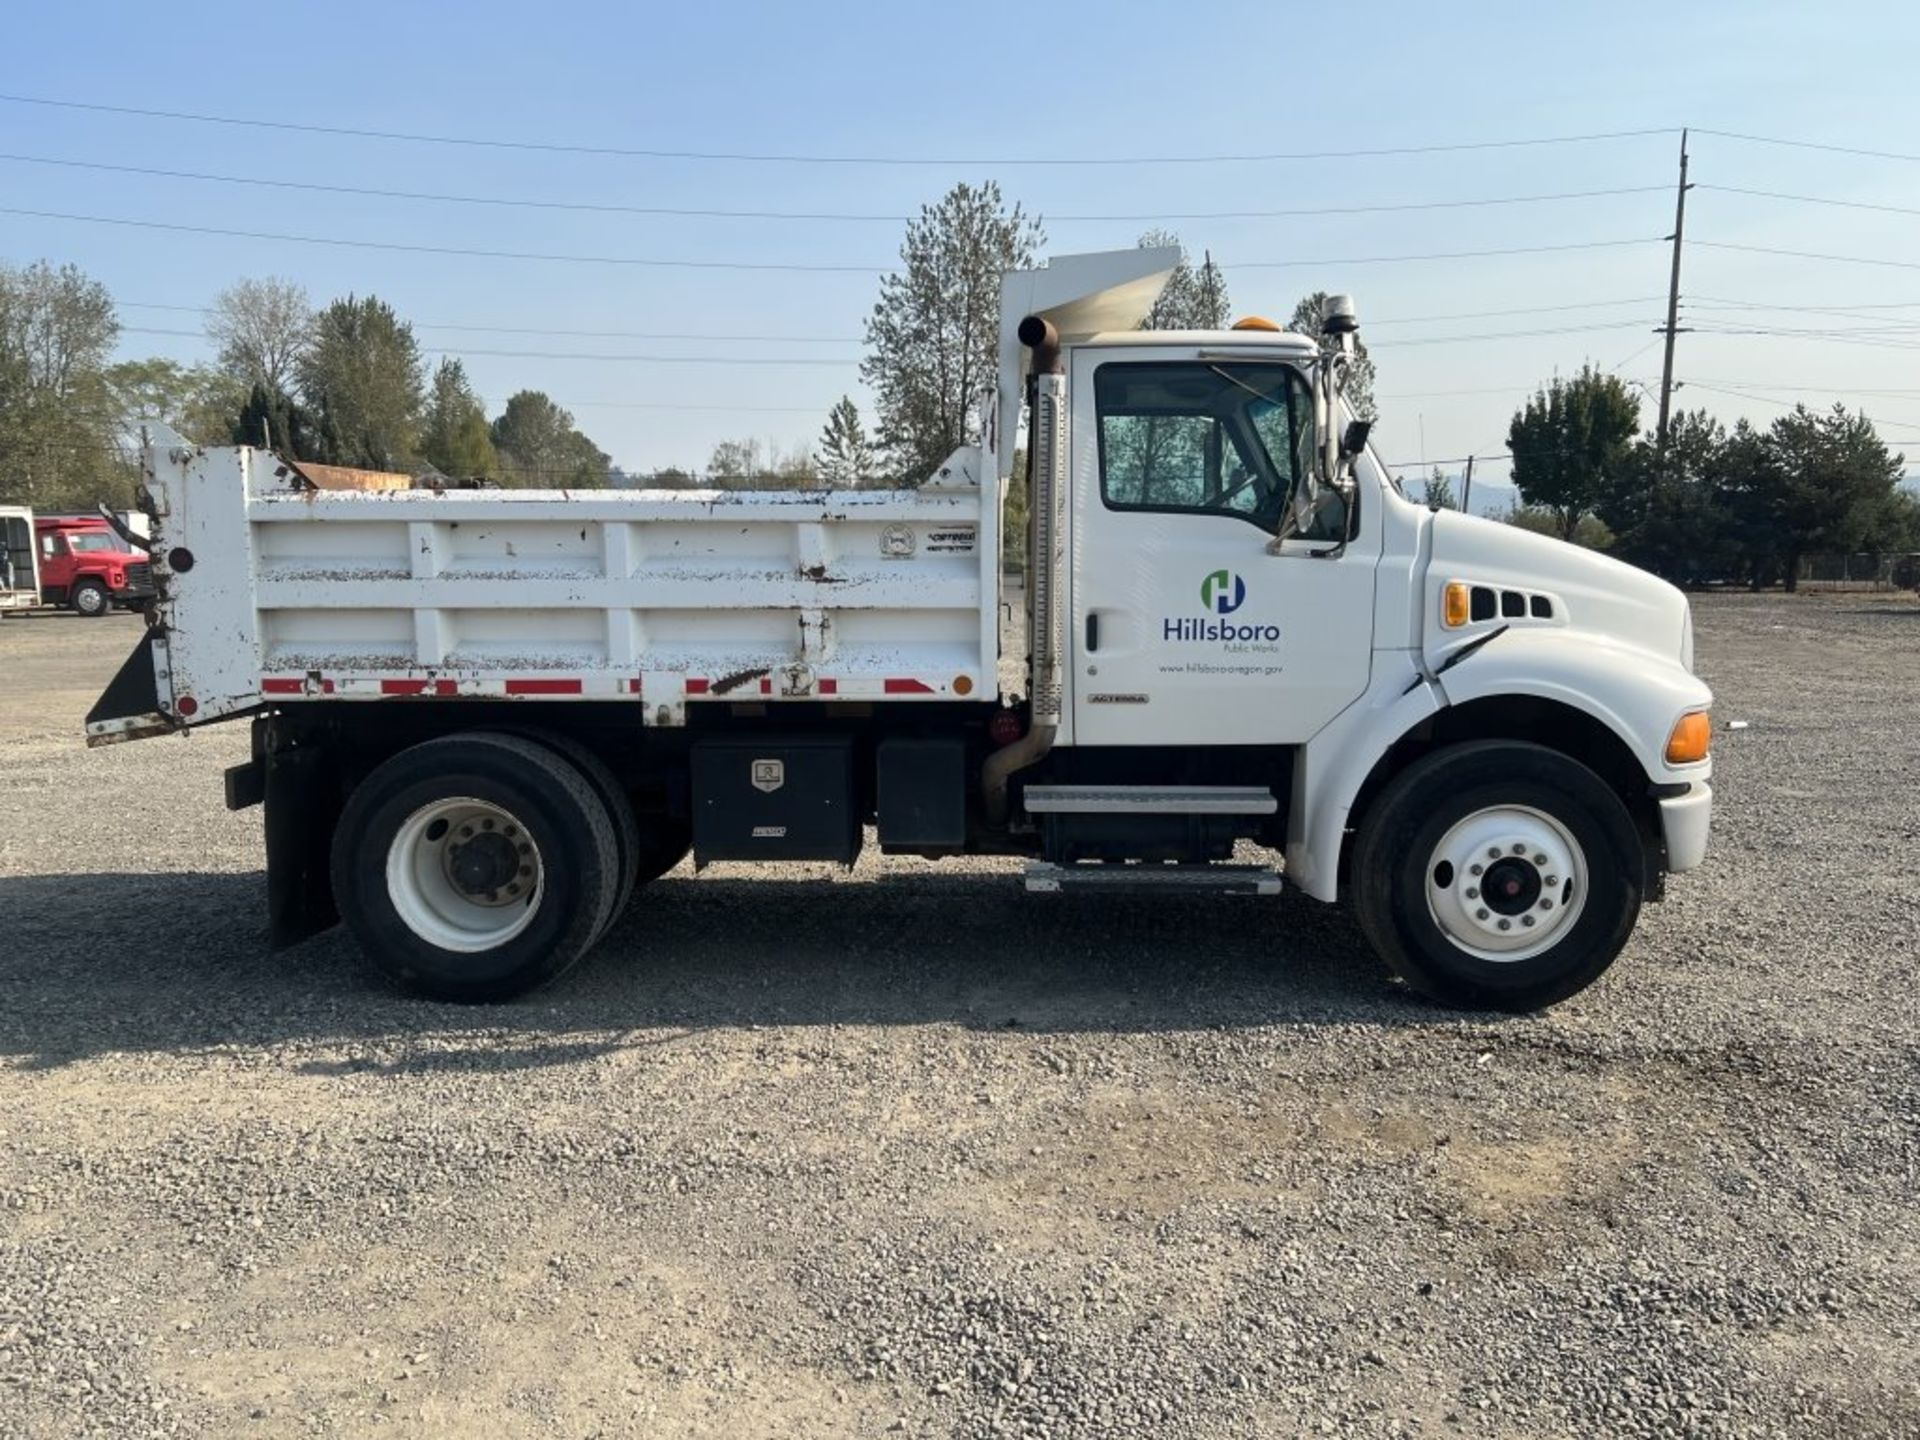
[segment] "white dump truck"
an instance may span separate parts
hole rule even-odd
[[[639,886],[683,859],[852,863],[869,834],[890,855],[1024,855],[1029,890],[1202,891],[1349,900],[1371,945],[1416,990],[1458,1005],[1533,1009],[1582,989],[1610,965],[1666,875],[1701,863],[1710,826],[1709,691],[1693,674],[1690,610],[1678,590],[1634,568],[1518,529],[1416,504],[1403,495],[1341,399],[1355,331],[1351,304],[1330,302],[1316,337],[1249,320],[1223,332],[1139,331],[1177,254],[1142,250],[1066,257],[1004,278],[998,384],[980,446],[960,450],[916,488],[803,492],[473,490],[324,493],[266,451],[151,444],[143,487],[158,597],[149,632],[87,719],[89,743],[102,744],[251,717],[253,759],[227,773],[228,806],[263,804],[272,943],[286,946],[343,918],[371,959],[400,985],[440,998],[496,1001],[553,978],[592,947]],[[1025,586],[1003,585],[1001,517],[1023,422],[1028,498]],[[1025,606],[1019,642],[1003,648],[1002,603]]]

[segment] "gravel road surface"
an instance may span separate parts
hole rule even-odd
[[[1678,880],[1602,984],[1540,1017],[1446,1013],[1391,986],[1344,914],[1306,901],[1049,899],[1018,894],[1010,866],[865,858],[857,869],[679,871],[653,887],[586,964],[532,1001],[485,1011],[431,1005],[385,991],[338,932],[276,957],[265,952],[259,812],[224,812],[219,772],[245,756],[245,726],[87,752],[80,717],[137,635],[137,621],[48,617],[0,624],[0,1436],[364,1436],[1862,1436],[1920,1434],[1920,608],[1886,596],[1709,597],[1698,604],[1700,668],[1718,691],[1716,847],[1704,870]]]

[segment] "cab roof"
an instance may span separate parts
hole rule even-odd
[[[1318,346],[1313,338],[1296,332],[1253,329],[1231,330],[1135,330],[1100,332],[1072,340],[1073,345],[1129,346],[1154,345],[1204,346],[1210,348],[1242,347],[1269,350],[1282,350],[1306,356],[1316,353]]]

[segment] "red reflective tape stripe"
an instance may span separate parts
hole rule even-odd
[[[261,680],[261,693],[274,694],[298,694],[302,692],[303,682],[296,678],[282,678],[266,677]]]
[[[770,678],[763,677],[759,682],[759,692],[763,695],[770,695],[772,692],[772,682]]]
[[[708,693],[709,687],[709,680],[701,678],[687,678],[684,683],[685,693],[691,695]]]
[[[832,695],[837,694],[838,686],[837,680],[832,678],[826,678],[818,680],[817,687],[818,693],[822,695]]]
[[[382,679],[380,683],[380,692],[384,695],[393,695],[410,696],[424,693],[429,683],[423,679]]]
[[[335,689],[335,681],[330,678],[322,678],[319,683],[323,693],[330,694],[334,693]]]
[[[887,678],[883,684],[883,694],[929,694],[934,692],[932,687],[916,679],[903,679]]]
[[[629,678],[626,682],[626,689],[631,693],[637,694],[641,692],[642,686],[642,681],[638,678]]]
[[[510,679],[505,682],[505,694],[581,694],[582,682],[577,679]]]

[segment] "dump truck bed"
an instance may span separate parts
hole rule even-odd
[[[156,702],[149,712],[92,717],[88,735],[96,743],[206,722],[290,699],[382,700],[481,697],[631,701],[644,724],[683,724],[686,705],[713,702],[992,700],[997,694],[999,503],[991,456],[963,449],[920,489],[807,491],[467,490],[357,493],[318,491],[270,453],[247,448],[153,447],[146,464],[159,598],[150,648]]]

